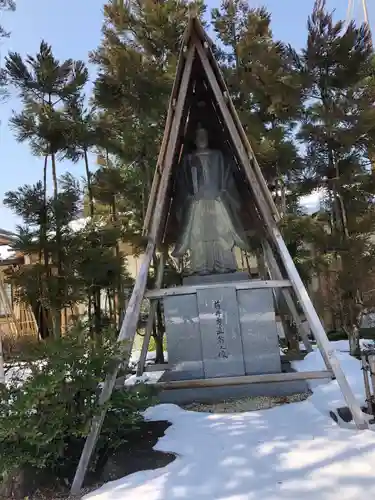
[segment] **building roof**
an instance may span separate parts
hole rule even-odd
[[[0,228],[0,245],[8,245],[15,241],[16,235],[16,234],[8,230],[7,230]]]

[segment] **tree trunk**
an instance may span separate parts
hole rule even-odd
[[[94,307],[94,326],[95,336],[99,336],[101,332],[102,323],[101,318],[101,289],[99,288],[95,290],[94,295],[94,299],[93,303]]]
[[[58,183],[57,179],[56,160],[55,153],[53,153],[51,154],[52,164],[52,174],[54,193],[54,200],[57,201],[58,193]]]
[[[40,244],[39,261],[42,262],[42,250],[44,257],[44,264],[47,269],[48,265],[48,251],[46,243],[47,229],[47,173],[48,159],[49,155],[47,154],[44,159],[43,176],[43,204],[41,217],[40,234]]]
[[[56,165],[56,160],[55,153],[51,153],[52,165],[52,173],[54,192],[55,211],[56,227],[57,260],[57,272],[59,285],[58,290],[59,297],[58,295],[59,310],[54,313],[54,336],[61,336],[61,313],[63,306],[63,299],[65,295],[62,291],[63,288],[65,288],[65,283],[62,282],[63,276],[62,267],[63,267],[61,230],[60,221],[60,216],[57,205],[58,197],[58,187]],[[56,317],[59,316],[59,319]]]
[[[348,336],[349,342],[350,353],[353,357],[358,355],[360,351],[359,334],[359,330],[356,325],[353,325],[351,329],[349,329],[351,330],[346,332]]]
[[[53,324],[53,333],[55,338],[57,338],[61,337],[62,324],[61,317],[61,310],[56,310],[52,312],[53,318],[52,317]]]
[[[122,318],[125,305],[125,299],[124,288],[121,275],[117,277],[117,294],[115,292],[114,297],[114,303],[115,311],[117,308],[118,324],[120,326]],[[117,208],[115,195],[113,195],[111,207],[112,215],[111,213],[112,220],[114,225],[117,225]],[[116,241],[115,250],[115,254],[118,259],[120,259],[120,250],[119,243],[120,242]],[[116,294],[117,296],[117,302],[115,299]],[[116,319],[116,312],[114,315]]]
[[[114,304],[114,299],[112,303],[112,296],[114,298],[114,295],[110,289],[107,290],[108,307],[108,311],[111,324],[112,322],[115,326],[116,325],[116,321],[114,313],[114,309],[113,304]]]
[[[87,181],[87,185],[89,201],[89,209],[90,217],[93,218],[94,214],[94,202],[92,189],[91,182],[91,171],[90,173],[88,158],[87,151],[85,148],[84,153],[84,158],[86,174]]]
[[[350,351],[351,355],[358,355],[359,351],[359,329],[357,309],[357,298],[360,297],[360,292],[354,281],[350,283],[349,291],[347,287],[340,287],[340,306],[342,318],[342,327],[348,336]],[[347,212],[341,192],[340,176],[341,176],[338,164],[334,157],[334,153],[330,150],[329,157],[330,167],[335,173],[335,177],[333,181],[334,203],[334,208],[336,216],[336,223],[335,225],[336,233],[341,235],[342,241],[348,243],[350,236],[348,227]],[[336,263],[340,266],[338,272],[345,274],[347,270],[351,268],[352,264],[350,259],[345,258],[345,254],[338,256],[336,254]],[[344,298],[341,297],[344,292]]]
[[[91,290],[89,291],[88,302],[88,318],[89,334],[91,338],[93,337],[93,333],[92,314],[92,301]]]
[[[161,364],[165,362],[164,353],[163,341],[164,337],[164,325],[163,321],[161,308],[160,301],[158,301],[156,312],[156,334],[153,335],[155,343],[156,357],[155,362]]]

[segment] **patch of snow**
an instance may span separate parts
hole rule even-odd
[[[135,369],[139,361],[140,356],[141,352],[140,350],[133,350],[131,354],[129,361],[129,366],[131,369]],[[155,361],[156,357],[156,352],[154,351],[149,351],[146,356],[146,365],[152,364]],[[168,360],[168,354],[165,350],[164,353],[164,358],[167,363]]]
[[[153,372],[144,372],[141,376],[131,375],[127,377],[124,383],[125,386],[128,387],[133,386],[139,383],[148,384],[153,384],[159,381],[165,372],[166,371],[155,371]]]
[[[148,409],[145,413],[146,420],[167,420],[172,424],[153,449],[177,455],[176,460],[164,468],[139,472],[107,484],[83,498],[87,500],[297,500],[354,500],[368,498],[375,494],[375,433],[370,430],[362,431],[341,428],[327,415],[331,404],[343,406],[336,382],[332,381],[315,387],[313,395],[306,401],[280,406],[265,410],[231,414],[210,414],[183,410],[175,405],[163,404]],[[333,343],[343,368],[357,396],[364,400],[362,376],[358,361],[348,355],[348,342]],[[314,351],[302,361],[293,363],[295,368],[303,371],[325,368],[319,352]]]
[[[347,340],[341,340],[330,343],[334,350],[351,388],[356,398],[363,404],[365,400],[364,385],[360,361],[349,355],[349,345]],[[328,382],[324,380],[313,380],[309,381],[309,386],[314,391],[309,399],[314,405],[314,406],[325,414],[331,410],[346,406],[346,403],[342,395],[338,384],[336,380]],[[292,367],[297,371],[311,371],[326,370],[322,356],[315,346],[314,351],[306,355],[303,360],[292,362]],[[362,346],[371,341],[361,339]]]
[[[28,364],[24,363],[16,363],[12,364],[5,364],[5,381],[6,385],[15,387],[19,387],[23,385],[23,384],[31,374],[32,372]]]

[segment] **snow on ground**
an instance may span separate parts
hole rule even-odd
[[[135,369],[140,357],[141,351],[136,349],[132,351],[129,361],[129,367]],[[146,358],[146,366],[154,361],[156,356],[156,352],[155,351],[151,351],[147,353]],[[167,363],[168,360],[168,354],[165,350],[164,353],[164,358]]]
[[[149,420],[167,420],[173,424],[155,446],[156,450],[177,454],[176,460],[165,468],[139,472],[105,485],[98,490],[84,497],[87,500],[297,500],[358,500],[369,498],[375,494],[375,433],[369,430],[361,432],[338,427],[328,415],[329,407],[344,403],[339,395],[336,382],[315,385],[313,396],[305,401],[254,412],[229,414],[210,414],[187,411],[173,405],[159,405],[148,409],[144,416]],[[343,368],[356,393],[363,401],[362,376],[358,361],[351,358],[347,352],[347,342],[334,344]],[[303,371],[324,368],[319,352],[312,352],[303,361],[294,363],[296,369]]]
[[[341,339],[341,341],[331,342],[331,344],[334,348],[338,359],[356,398],[363,403],[365,399],[363,375],[361,370],[360,361],[350,356],[348,342]],[[347,405],[342,395],[337,381],[332,381],[328,384],[323,380],[313,380],[309,384],[314,393],[309,399],[314,405],[318,409],[326,414],[330,410],[334,410]],[[296,361],[292,362],[293,368],[298,371],[306,371],[325,370],[326,368],[322,357],[319,351],[315,349],[314,352],[308,354],[303,361]],[[372,341],[361,340],[362,346]]]
[[[5,383],[14,386],[22,386],[25,381],[31,374],[31,370],[26,363],[16,363],[14,364],[5,364]]]

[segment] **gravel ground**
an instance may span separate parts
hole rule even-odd
[[[187,410],[192,411],[211,413],[232,413],[254,411],[262,409],[268,409],[279,405],[302,401],[308,398],[311,393],[297,393],[292,395],[280,397],[265,397],[267,396],[245,398],[233,400],[229,400],[217,403],[193,403],[188,405],[184,405],[183,408]]]

